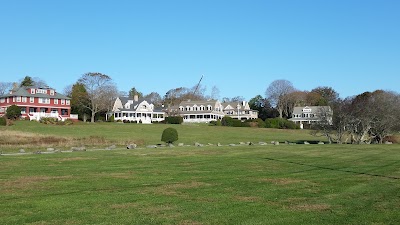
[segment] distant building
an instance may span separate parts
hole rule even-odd
[[[54,89],[47,87],[42,88],[40,87],[15,87],[7,94],[0,97],[0,116],[4,116],[8,107],[12,105],[16,105],[21,108],[21,118],[28,118],[31,120],[39,120],[44,117],[51,117],[56,118],[63,121],[66,119],[72,119],[77,120],[79,116],[70,114],[71,110],[70,102],[70,98],[58,93]]]
[[[306,106],[304,107],[294,107],[293,111],[292,116],[289,120],[300,124],[300,128],[303,129],[303,125],[306,124],[310,124],[315,123],[321,121],[322,117],[326,118],[327,122],[331,124],[332,122],[332,118],[333,112],[330,106]]]
[[[184,122],[189,123],[209,123],[210,121],[214,121],[219,120],[226,116],[241,120],[254,119],[258,118],[258,111],[254,110],[251,110],[247,102],[246,101],[240,102],[221,103],[219,100],[192,101],[188,100],[189,101],[183,101],[177,106],[169,108],[170,114],[174,114],[183,117]]]
[[[150,124],[153,122],[159,122],[165,120],[165,113],[161,107],[157,107],[152,103],[150,99],[139,98],[136,94],[133,98],[123,97],[119,97],[115,100],[112,112],[115,121],[125,121],[141,123],[146,124]]]
[[[244,120],[257,119],[258,117],[258,112],[259,111],[250,109],[248,102],[244,101],[240,102],[234,102],[222,103],[223,107],[223,111],[226,116],[229,116],[235,119]]]
[[[217,100],[197,101],[193,101],[187,100],[189,101],[182,101],[178,107],[171,108],[172,113],[183,117],[183,121],[187,123],[207,123],[211,121],[215,121],[219,119],[222,119],[225,115],[223,111],[223,105]]]

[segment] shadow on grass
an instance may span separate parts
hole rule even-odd
[[[268,158],[264,158],[267,160],[278,162],[280,162],[290,164],[305,166],[310,167],[314,169],[321,169],[335,171],[348,173],[360,175],[364,175],[374,177],[378,177],[396,180],[400,180],[400,177],[396,177],[383,175],[379,174],[373,174],[365,172],[360,172],[343,169],[337,168],[333,168],[322,166],[313,165],[302,163],[290,161],[280,160],[281,159]],[[383,167],[384,167],[395,164],[396,162],[392,163],[391,164],[382,166]]]

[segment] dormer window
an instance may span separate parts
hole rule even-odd
[[[36,93],[47,94],[47,90],[40,89],[36,89]]]

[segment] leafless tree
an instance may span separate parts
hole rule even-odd
[[[220,91],[218,87],[217,86],[213,86],[211,92],[210,99],[217,100],[220,98]]]
[[[117,89],[111,78],[107,75],[100,73],[87,73],[82,75],[82,77],[77,81],[82,84],[83,84],[86,90],[89,102],[84,106],[91,111],[91,122],[94,122],[96,113],[103,111],[109,110],[112,106],[112,102],[114,101],[118,94]]]
[[[0,82],[0,96],[4,95],[10,91],[13,87],[13,83],[11,82]]]
[[[161,94],[159,94],[156,92],[151,92],[151,93],[145,96],[145,98],[150,99],[150,100],[154,105],[159,106],[162,104],[162,99],[160,95]]]
[[[276,80],[271,83],[268,87],[265,93],[266,96],[274,107],[278,110],[280,119],[281,118],[283,118],[284,112],[288,117],[288,106],[290,103],[290,98],[289,94],[295,91],[295,89],[290,81],[281,79],[283,80]]]

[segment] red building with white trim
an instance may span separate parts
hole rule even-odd
[[[43,88],[31,87],[17,87],[10,91],[10,93],[6,95],[0,96],[0,116],[4,116],[8,107],[12,105],[18,105],[21,109],[22,119],[27,117],[31,120],[39,120],[43,117],[51,117],[56,118],[63,121],[66,119],[78,119],[77,115],[71,115],[70,98],[58,93],[54,89],[47,87]]]

